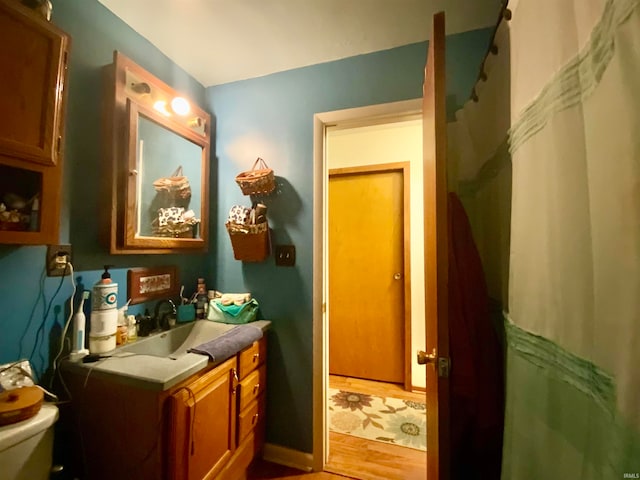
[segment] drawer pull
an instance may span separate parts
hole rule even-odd
[[[258,391],[260,387],[260,384],[258,383],[256,383],[253,388],[253,394],[255,395]]]
[[[253,417],[251,422],[253,426],[254,425],[255,425],[259,417],[259,415],[257,412]]]
[[[253,363],[257,363],[259,359],[260,355],[259,353],[255,353],[253,356],[253,360],[252,358]]]

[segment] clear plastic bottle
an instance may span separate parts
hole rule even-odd
[[[133,342],[133,341],[137,340],[137,323],[136,319],[134,315],[128,315],[127,318],[128,328],[127,333],[129,342]]]

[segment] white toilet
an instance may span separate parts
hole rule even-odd
[[[23,421],[0,427],[0,478],[8,480],[49,480],[52,464],[54,425],[58,418],[58,408],[54,405],[44,403],[36,416]]]

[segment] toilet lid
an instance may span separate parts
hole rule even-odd
[[[28,419],[12,424],[0,427],[0,453],[34,436],[43,432],[52,426],[58,418],[58,409],[55,405],[48,403],[44,403],[37,415]]]
[[[11,424],[27,419],[36,415],[41,407],[44,395],[42,390],[36,386],[27,386],[0,393],[0,426]]]

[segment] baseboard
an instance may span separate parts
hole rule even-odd
[[[414,386],[412,386],[411,391],[413,392],[417,392],[426,393],[426,387]]]
[[[313,472],[313,455],[309,453],[303,452],[278,445],[267,443],[265,443],[263,450],[263,459],[270,462],[298,469],[307,472]]]

